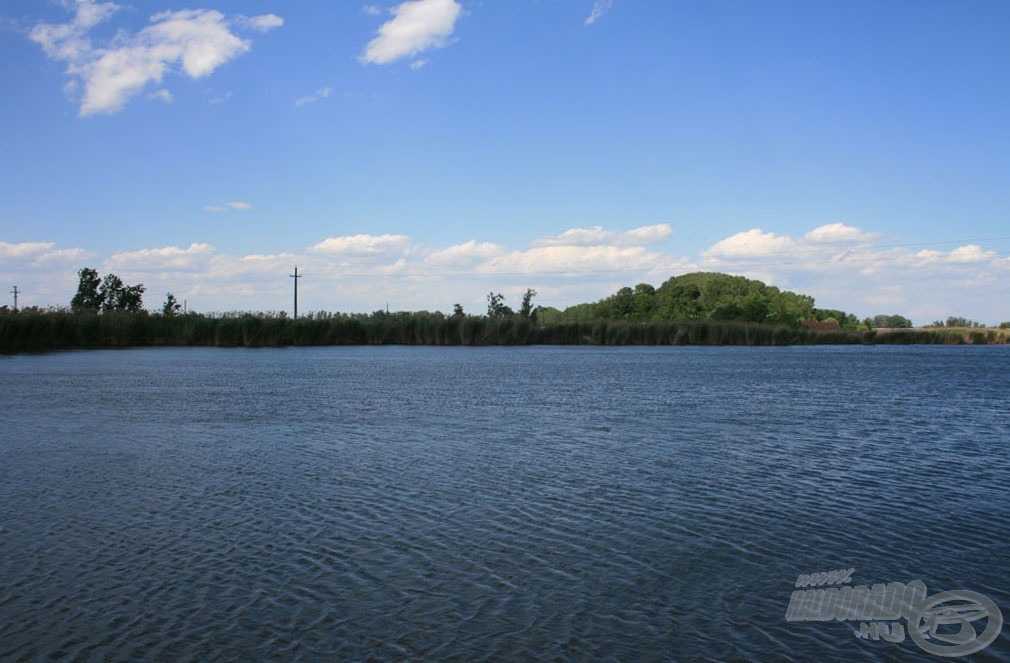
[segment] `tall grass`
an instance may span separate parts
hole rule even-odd
[[[947,345],[972,344],[976,345],[995,344],[1010,344],[1010,334],[1008,330],[988,328],[975,328],[971,327],[955,328],[930,327],[917,329],[878,329],[875,342],[883,344],[940,344]]]
[[[580,320],[539,324],[520,316],[493,318],[477,316],[453,316],[424,312],[362,315],[318,313],[294,320],[282,314],[235,313],[220,315],[154,315],[146,313],[79,313],[59,309],[0,314],[0,352],[8,353],[80,348],[115,348],[141,346],[197,346],[252,347],[342,345],[430,345],[453,346],[550,344],[555,345],[742,345],[859,344],[879,343],[982,344],[1010,342],[1010,331],[985,329],[914,329],[865,331],[819,330],[756,323],[702,320],[682,321]]]
[[[646,345],[667,344],[733,344],[780,345],[802,343],[865,343],[865,337],[847,332],[817,332],[749,323],[719,322],[679,322],[581,321],[539,325],[523,317],[492,318],[464,316],[452,317],[424,312],[375,315],[318,314],[294,320],[283,315],[242,313],[216,316],[195,315],[167,316],[142,313],[76,313],[65,310],[0,315],[0,352],[27,352],[57,349],[147,346],[195,346],[250,347],[300,345],[396,344],[409,345],[513,345],[548,344]]]

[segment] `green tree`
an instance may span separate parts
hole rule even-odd
[[[789,291],[781,292],[774,288],[775,294],[771,300],[769,313],[765,318],[766,322],[786,324],[793,326],[799,326],[802,321],[809,320],[813,316],[814,301],[812,297],[805,295],[800,295]]]
[[[76,311],[98,311],[102,309],[103,299],[99,291],[101,281],[97,271],[91,268],[85,267],[78,271],[79,279],[79,283],[77,292],[72,299],[71,304],[71,308]]]
[[[529,287],[524,294],[519,314],[523,317],[527,318],[535,322],[539,311],[539,307],[532,307],[532,298],[537,294],[535,290]]]
[[[500,293],[489,292],[487,296],[488,305],[487,308],[487,317],[507,317],[514,314],[513,310],[504,304],[504,296]]]
[[[143,310],[143,302],[142,297],[146,288],[142,283],[130,286],[126,286],[120,295],[119,304],[119,310],[137,313]]]
[[[968,327],[975,328],[984,326],[980,323],[960,316],[949,316],[946,321],[946,327]]]
[[[607,319],[623,319],[631,317],[634,307],[634,291],[629,287],[623,287],[614,295],[602,301],[598,309],[598,316]]]
[[[865,319],[864,322],[870,329],[883,328],[912,328],[912,323],[909,319],[897,314],[890,315],[880,314],[870,318]]]
[[[175,316],[181,311],[181,307],[173,293],[169,292],[166,295],[166,300],[162,308],[162,313],[167,316]]]
[[[99,295],[101,299],[101,307],[103,312],[120,310],[120,300],[125,290],[125,286],[121,278],[114,274],[110,273],[105,276],[99,288]]]
[[[657,308],[657,304],[655,295],[656,291],[652,285],[645,283],[640,283],[635,286],[632,296],[632,316],[639,319],[647,319],[653,317]]]
[[[851,330],[857,329],[860,323],[857,317],[853,314],[839,310],[814,308],[813,313],[813,319],[820,321],[836,321],[842,329]]]
[[[454,305],[452,317],[459,318],[465,317],[464,309],[460,303],[455,303]]]
[[[661,318],[671,320],[690,320],[702,317],[702,294],[700,286],[696,283],[679,283],[671,278],[667,283],[663,284],[657,292],[658,311]]]
[[[90,268],[84,268],[79,271],[79,283],[78,290],[71,302],[72,309],[76,311],[100,311],[104,312],[117,311],[138,312],[142,310],[142,296],[146,287],[142,284],[129,286],[125,285],[120,277],[111,273],[100,279],[97,271]]]

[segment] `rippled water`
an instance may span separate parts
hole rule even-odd
[[[1010,620],[1010,351],[1006,347],[476,348],[153,349],[0,357],[5,409],[0,430],[0,660],[258,660],[937,660],[908,639],[900,643],[857,639],[851,622],[786,622],[785,613],[798,574],[854,567],[855,584],[923,580],[931,593],[964,588],[989,596]],[[1010,660],[1006,633],[977,656]]]

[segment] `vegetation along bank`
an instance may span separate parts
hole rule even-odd
[[[294,319],[283,313],[183,313],[171,292],[159,312],[151,312],[142,308],[143,285],[128,286],[111,273],[101,280],[94,269],[81,269],[79,288],[68,308],[11,310],[0,306],[0,352],[10,353],[82,348],[112,348],[158,346],[201,346],[244,347],[385,344],[457,346],[555,344],[633,345],[785,345],[808,344],[1010,344],[1010,323],[992,329],[959,317],[917,329],[901,315],[880,315],[862,320],[842,311],[816,308],[812,297],[785,291],[745,277],[711,273],[696,273],[673,277],[657,288],[644,284],[626,288],[603,300],[560,309],[532,305],[536,292],[527,289],[518,312],[507,306],[501,293],[489,293],[487,311],[470,315],[457,303],[452,314],[425,311],[360,314],[317,312]]]

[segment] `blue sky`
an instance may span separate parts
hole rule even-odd
[[[528,286],[538,290],[537,303],[562,307],[607,296],[621,287],[700,270],[741,274],[814,296],[818,305],[858,314],[901,313],[921,324],[956,314],[991,324],[1010,319],[1010,3],[969,1],[811,2],[591,0],[418,0],[379,3],[200,0],[133,2],[0,0],[0,286],[19,286],[21,305],[67,305],[84,265],[147,285],[146,305],[157,310],[169,290],[199,312],[290,309],[293,267],[299,266],[300,311],[450,310],[455,302],[479,313],[491,289],[514,305]]]

